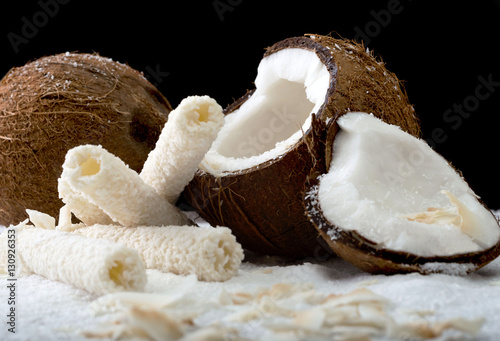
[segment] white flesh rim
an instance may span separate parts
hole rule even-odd
[[[315,52],[298,48],[282,49],[270,55],[263,59],[259,65],[255,85],[256,89],[252,96],[236,110],[226,116],[224,125],[209,151],[199,167],[216,176],[222,176],[236,173],[256,166],[270,160],[275,159],[284,154],[299,141],[303,134],[311,127],[311,113],[316,113],[324,102],[330,81],[330,74]]]
[[[424,257],[445,256],[482,251],[495,245],[500,239],[500,229],[496,220],[490,211],[483,206],[465,181],[442,156],[433,151],[426,143],[402,131],[399,127],[387,124],[371,115],[360,113],[350,113],[341,117],[337,122],[340,128],[333,145],[333,156],[329,171],[320,178],[317,199],[324,217],[333,225],[345,230],[354,230],[366,238],[379,244],[381,248],[410,253]],[[329,230],[328,234],[333,240],[339,236],[335,230]]]

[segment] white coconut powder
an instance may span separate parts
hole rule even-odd
[[[476,266],[474,264],[466,263],[446,263],[434,262],[430,262],[422,265],[421,267],[423,271],[431,273],[442,273],[450,275],[458,276],[462,276],[475,270]]]
[[[326,262],[297,264],[284,266],[279,258],[255,259],[243,263],[238,276],[224,283],[209,283],[198,281],[192,275],[187,277],[147,270],[148,284],[144,294],[140,293],[101,298],[76,288],[35,275],[19,278],[16,339],[25,340],[36,339],[43,335],[45,339],[64,340],[89,340],[83,334],[113,331],[118,334],[137,325],[165,339],[172,331],[180,331],[174,339],[194,340],[201,335],[213,335],[214,339],[233,340],[244,338],[251,340],[281,340],[313,339],[318,340],[331,340],[325,319],[308,319],[308,317],[336,317],[336,321],[356,311],[355,299],[362,304],[357,308],[364,314],[350,320],[361,324],[361,317],[366,316],[365,325],[378,323],[379,327],[364,329],[362,325],[346,326],[344,330],[351,333],[367,332],[371,338],[379,340],[393,340],[418,326],[435,327],[445,322],[450,327],[432,340],[469,339],[496,341],[500,336],[496,318],[500,312],[500,291],[489,283],[500,280],[500,261],[495,261],[482,270],[465,277],[433,274],[424,276],[416,274],[390,276],[366,274],[336,257]],[[149,312],[150,307],[167,313],[162,321],[150,314],[138,320],[138,310],[130,310],[138,298],[143,311]],[[331,295],[329,301],[342,300],[346,303],[327,310],[325,297]],[[9,340],[12,335],[3,326],[0,330],[0,338]],[[457,322],[477,330],[477,335],[458,328]],[[187,316],[195,316],[194,323],[187,326],[180,321]],[[8,293],[2,284],[0,300],[6,302]],[[109,335],[95,340],[113,340]],[[369,308],[386,309],[377,313]],[[415,337],[411,340],[422,340],[424,337]],[[370,291],[359,291],[361,286]],[[175,323],[166,325],[167,321]]]
[[[440,332],[431,340],[470,339],[486,341],[500,340],[497,317],[500,313],[500,258],[468,276],[460,276],[467,265],[458,265],[453,274],[432,274],[424,276],[416,273],[390,276],[365,273],[337,257],[319,263],[313,260],[296,264],[288,264],[278,257],[259,257],[248,254],[237,276],[223,283],[197,281],[194,276],[181,276],[147,269],[148,283],[144,292],[100,298],[85,291],[62,283],[48,280],[38,275],[22,276],[17,279],[16,304],[16,334],[9,333],[6,326],[0,328],[0,339],[27,340],[38,339],[42,334],[46,339],[63,340],[90,340],[83,335],[108,334],[95,340],[114,340],[108,332],[120,333],[135,327],[137,332],[145,329],[161,339],[174,334],[172,338],[181,340],[214,339],[236,340],[244,337],[248,340],[295,340],[299,339],[332,340],[331,335],[328,328],[324,317],[341,319],[354,311],[353,302],[365,302],[356,308],[365,315],[354,316],[356,322],[380,326],[366,329],[360,325],[342,327],[353,337],[364,332],[371,338],[379,340],[393,340],[404,335],[415,335],[415,330]],[[10,293],[5,284],[0,289],[0,302],[7,302]],[[332,303],[342,300],[345,304],[329,311],[324,310],[329,299]],[[150,307],[168,313],[164,316],[151,314]],[[130,308],[139,298],[142,309]],[[192,325],[182,318],[196,316]],[[414,336],[412,340],[424,340],[424,336]],[[193,215],[192,220],[207,225]],[[428,267],[442,267],[439,262]],[[365,322],[361,322],[361,316],[369,317]],[[359,291],[362,286],[370,291]],[[0,277],[0,281],[6,282],[6,277]]]

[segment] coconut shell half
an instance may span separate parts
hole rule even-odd
[[[336,121],[346,125],[347,133],[341,132],[343,128],[335,127],[337,134],[332,146],[333,152],[331,164],[317,163],[307,182],[304,203],[310,219],[324,240],[337,255],[364,271],[379,274],[391,274],[417,272],[422,274],[439,273],[462,275],[479,269],[500,256],[500,226],[498,221],[473,192],[458,172],[445,160],[422,141],[404,136],[401,132],[391,128],[386,132],[384,127],[376,134],[370,134],[368,129],[359,128],[358,132],[353,133],[356,120],[377,121],[362,113],[351,113]],[[412,172],[403,167],[405,157],[414,162]],[[396,137],[385,144],[380,142],[385,134],[392,134]],[[385,174],[402,176],[393,184]],[[375,153],[367,153],[366,145],[375,146]],[[407,149],[401,148],[409,139],[412,146]],[[443,188],[455,192],[462,202]],[[360,142],[360,135],[366,135],[366,143]],[[381,237],[392,225],[397,227]]]
[[[327,125],[332,125],[338,116],[353,110],[370,112],[387,122],[401,126],[404,130],[416,136],[420,133],[419,122],[402,86],[396,76],[388,71],[382,62],[378,60],[361,45],[346,40],[318,35],[285,39],[268,48],[261,63],[256,81],[256,89],[249,92],[226,109],[226,126],[229,121],[235,122],[234,116],[238,112],[251,112],[257,96],[262,96],[262,87],[268,87],[270,92],[265,100],[273,102],[275,92],[278,97],[290,93],[288,100],[292,102],[305,90],[309,99],[316,96],[316,101],[305,112],[310,123],[303,125],[295,122],[294,133],[301,135],[292,142],[284,136],[285,144],[279,139],[272,142],[268,148],[253,153],[238,155],[238,134],[246,134],[249,142],[257,136],[263,138],[265,129],[259,130],[254,122],[262,122],[264,129],[272,123],[273,113],[281,108],[269,107],[260,110],[254,119],[250,118],[237,129],[227,128],[225,140],[212,150],[219,148],[233,164],[232,170],[214,169],[209,162],[210,150],[192,182],[184,190],[184,198],[209,224],[229,226],[244,248],[263,254],[277,255],[295,258],[313,257],[324,245],[304,209],[303,201],[306,179],[317,161],[329,157],[329,153],[319,155],[317,145],[325,144],[335,136],[334,128],[329,130],[329,135],[325,134]],[[323,89],[320,94],[299,81],[293,70],[309,67],[309,63],[314,64],[303,82],[314,84],[316,76],[326,78],[321,80]],[[272,73],[271,78],[280,72],[289,73],[265,84],[266,72]],[[277,148],[282,148],[281,152],[268,157],[264,156]],[[303,104],[298,102],[287,110],[293,110]],[[244,166],[251,159],[259,159],[250,166]],[[284,108],[288,105],[286,99],[279,103]],[[266,70],[265,65],[273,65]],[[236,167],[241,161],[241,168]]]
[[[356,231],[346,231],[341,228],[330,223],[323,215],[316,196],[312,194],[318,185],[318,180],[311,180],[309,184],[308,191],[304,201],[310,216],[311,220],[318,230],[323,239],[335,254],[362,270],[369,273],[390,275],[416,272],[422,274],[441,273],[461,275],[478,270],[497,258],[500,254],[500,241],[494,246],[479,252],[467,253],[450,256],[423,257],[409,253],[395,251],[382,247],[378,244],[366,238]],[[337,237],[331,239],[333,230]],[[433,263],[437,266],[425,266]]]
[[[166,98],[139,72],[126,65],[95,54],[64,53],[35,60],[23,66],[11,69],[0,82],[0,225],[16,224],[26,218],[25,209],[35,209],[56,217],[62,204],[58,197],[57,184],[66,152],[73,147],[84,144],[100,145],[119,157],[136,171],[140,171],[149,153],[153,148],[172,108]]]

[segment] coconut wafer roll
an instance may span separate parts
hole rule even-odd
[[[243,250],[229,229],[225,227],[216,227],[174,226],[152,227],[145,226],[133,228],[113,225],[94,225],[78,228],[72,232],[88,237],[103,239],[123,244],[138,251],[147,268],[157,269],[163,272],[169,272],[182,275],[196,274],[198,279],[204,281],[226,281],[236,274],[243,258]]]
[[[183,189],[192,179],[200,163],[211,146],[224,122],[224,117],[221,106],[213,99],[207,96],[191,96],[184,99],[175,110],[171,112],[154,149],[149,154],[140,174],[141,178],[170,202],[175,203]]]
[[[1,270],[6,269],[7,261],[7,236],[10,230],[14,230],[16,240],[15,249],[24,272],[38,274],[51,280],[63,282],[99,295],[119,291],[142,290],[146,284],[147,278],[144,264],[137,252],[131,248],[105,240],[96,240],[82,236],[56,230],[49,230],[28,225],[27,220],[15,227],[10,227],[0,235],[0,258]]]
[[[59,189],[63,191],[69,188],[71,191],[59,193],[67,204],[71,202],[72,195],[76,192],[91,204],[96,206],[114,221],[122,225],[131,227],[145,225],[159,226],[164,225],[188,225],[192,224],[189,220],[180,210],[170,203],[142,180],[136,172],[128,167],[121,159],[113,155],[100,146],[84,145],[69,150],[63,165],[63,171],[59,181]],[[71,211],[76,214],[79,207],[74,207]]]
[[[58,189],[60,197],[66,205],[64,209],[68,209],[81,221],[87,225],[91,225],[99,223],[102,224],[112,224],[113,220],[101,209],[97,205],[93,204],[83,195],[72,189],[66,181],[59,177],[58,182]]]

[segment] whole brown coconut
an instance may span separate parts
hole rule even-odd
[[[0,225],[16,224],[26,218],[25,208],[34,209],[56,216],[63,202],[58,199],[57,181],[66,152],[73,147],[84,144],[99,144],[120,158],[136,171],[140,171],[149,152],[154,146],[169,113],[172,109],[166,98],[137,71],[128,66],[94,54],[67,53],[40,58],[21,67],[11,69],[0,82]]]
[[[361,45],[354,42],[327,36],[311,36],[286,39],[268,48],[260,65],[255,88],[226,109],[226,124],[202,164],[194,179],[185,190],[184,197],[210,224],[229,226],[244,248],[264,254],[288,256],[295,258],[314,257],[322,248],[318,232],[309,220],[304,210],[303,199],[306,179],[317,160],[326,163],[331,156],[330,149],[320,155],[318,146],[332,140],[336,129],[329,129],[326,135],[326,126],[332,126],[337,118],[349,111],[361,111],[371,113],[389,123],[398,125],[404,130],[416,136],[420,133],[419,122],[403,88],[398,78],[387,70],[382,62],[378,60]]]

